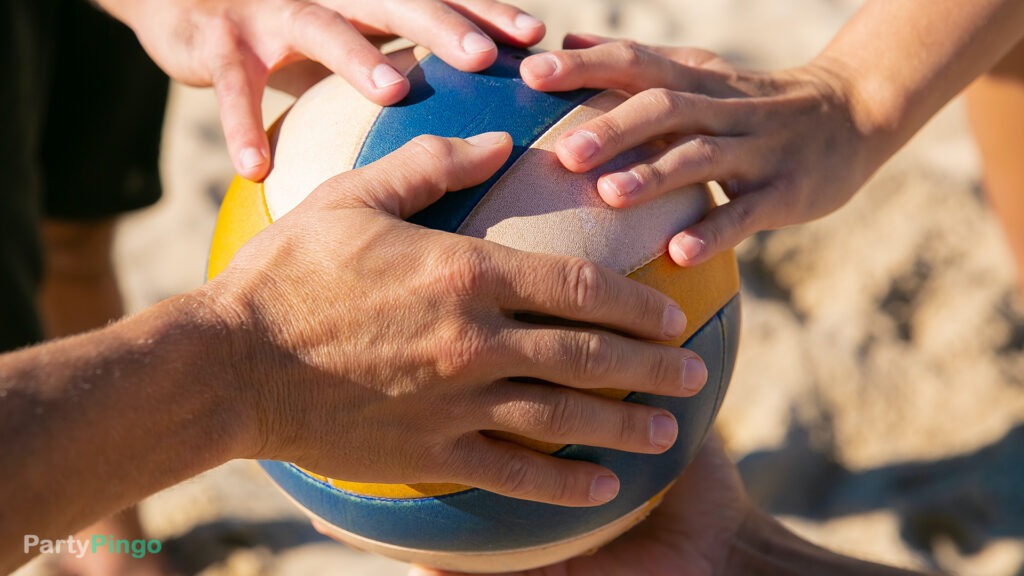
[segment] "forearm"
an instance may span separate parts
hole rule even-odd
[[[816,546],[798,537],[769,516],[758,511],[753,511],[739,531],[725,570],[725,575],[750,576],[795,576],[828,574],[832,576],[920,576],[921,573],[881,565],[843,556]]]
[[[878,152],[886,157],[897,149],[933,115],[976,77],[988,70],[1024,35],[1024,2],[1017,0],[977,0],[969,2],[954,0],[869,0],[836,36],[815,62],[836,71],[846,79],[853,99],[854,122],[878,142]]]
[[[232,384],[221,368],[229,354],[221,325],[192,297],[181,297],[163,302],[134,317],[101,330],[0,356],[0,470],[7,472],[0,477],[0,573],[28,559],[21,550],[25,533],[58,538],[146,496],[242,454],[241,438],[244,423],[230,402]]]

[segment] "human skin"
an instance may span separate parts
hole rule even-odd
[[[966,93],[967,108],[982,160],[985,192],[1001,223],[1012,255],[1015,259],[1020,301],[1024,304],[1024,162],[1021,157],[1021,151],[1024,146],[1024,43],[1020,43],[987,74],[972,84]]]
[[[497,58],[496,40],[513,45],[528,46],[537,43],[546,33],[543,23],[516,8],[493,0],[260,0],[95,0],[100,6],[133,29],[148,54],[170,77],[190,85],[215,87],[225,136],[236,172],[252,180],[263,180],[270,168],[270,154],[259,105],[270,74],[297,60],[311,59],[346,79],[363,95],[382,106],[395,103],[408,93],[409,83],[366,36],[382,37],[401,36],[424,46],[459,70],[476,71],[487,67]]]
[[[721,439],[713,433],[698,455],[667,493],[663,501],[644,522],[614,541],[590,555],[581,556],[562,563],[529,571],[505,574],[501,576],[747,576],[815,576],[823,574],[838,576],[870,575],[875,576],[910,576],[918,573],[879,565],[835,554],[803,540],[751,504],[735,466],[724,451]],[[455,573],[414,566],[409,576],[455,576]]]
[[[112,259],[112,251],[116,222],[114,218],[71,220],[52,219],[44,220],[41,230],[45,266],[38,302],[47,338],[59,338],[102,327],[124,315],[121,296]],[[100,548],[97,552],[80,558],[69,554],[62,555],[59,562],[60,572],[79,576],[129,574],[140,576],[168,573],[163,557],[150,555],[140,559],[127,555],[107,553],[106,548]],[[86,540],[93,534],[111,535],[115,538],[132,540],[145,538],[136,507],[131,507],[85,528],[78,536],[80,540]]]
[[[698,264],[758,231],[804,222],[824,215],[842,206],[930,117],[974,79],[990,68],[1024,36],[1024,3],[1019,0],[981,0],[967,3],[954,0],[868,0],[819,55],[802,67],[772,72],[743,71],[706,50],[647,46],[590,36],[568,36],[563,50],[530,57],[523,62],[522,75],[530,87],[554,92],[583,87],[622,89],[634,95],[617,108],[564,135],[555,148],[564,167],[577,172],[592,170],[622,152],[645,142],[656,142],[662,149],[657,155],[628,169],[602,175],[597,191],[610,206],[627,207],[688,183],[717,181],[731,200],[670,240],[669,253],[682,266]]]
[[[236,457],[286,460],[331,477],[388,483],[457,482],[515,497],[573,506],[594,506],[615,497],[619,480],[607,469],[591,463],[561,459],[480,433],[498,429],[548,442],[585,444],[643,453],[661,453],[674,443],[678,429],[672,414],[660,409],[612,400],[585,392],[592,387],[622,387],[674,397],[698,393],[708,374],[693,352],[651,341],[675,339],[685,329],[685,318],[675,303],[657,291],[580,259],[521,252],[482,240],[426,229],[403,221],[445,193],[482,182],[506,161],[513,143],[506,133],[489,133],[466,140],[421,136],[378,163],[329,179],[302,204],[246,244],[223,273],[195,291],[165,301],[106,328],[0,356],[0,484],[0,573],[29,559],[20,551],[23,534],[60,538],[151,493]],[[515,318],[520,311],[594,325],[590,328],[526,323]]]

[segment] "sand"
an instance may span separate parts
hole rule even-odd
[[[888,164],[847,207],[817,223],[756,236],[738,249],[743,274],[744,322],[737,372],[718,423],[754,497],[805,537],[848,553],[907,566],[995,576],[1024,575],[1024,313],[1013,295],[1011,261],[980,191],[978,162],[959,101],[952,103]],[[207,575],[304,574],[404,574],[403,565],[356,552],[318,536],[251,462],[233,462],[149,499],[142,508],[146,526],[189,571]],[[744,66],[770,69],[800,64],[818,52],[859,3],[851,0],[750,1],[584,0],[545,2],[516,2],[549,22],[548,48],[556,47],[565,31],[582,31],[634,38],[653,43],[695,45],[719,51]],[[167,196],[159,206],[124,220],[116,253],[131,310],[201,284],[216,206],[231,177],[212,92],[175,86],[170,104],[163,159]],[[264,110],[269,121],[288,103],[285,97],[271,94]],[[45,574],[47,566],[36,563],[23,572]]]

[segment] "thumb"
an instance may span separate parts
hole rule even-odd
[[[437,200],[446,192],[461,190],[483,182],[493,175],[507,159],[512,149],[512,138],[505,132],[488,132],[464,139],[430,136],[418,136],[394,152],[361,169],[338,176],[331,180],[344,181],[344,188],[354,192],[347,197],[360,204],[384,211],[404,219],[418,212]]]

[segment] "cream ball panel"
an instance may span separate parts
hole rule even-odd
[[[265,201],[272,220],[276,221],[293,209],[324,181],[336,175],[352,169],[367,134],[376,121],[382,107],[370,101],[339,76],[330,75],[315,85],[302,95],[280,120],[271,140],[273,167],[264,184]],[[393,65],[404,75],[413,69],[419,61],[429,53],[420,49],[404,49],[389,55]]]
[[[640,205],[624,209],[609,207],[598,195],[596,185],[598,175],[610,169],[606,166],[584,174],[573,173],[562,166],[554,152],[556,142],[560,136],[622,103],[629,95],[619,91],[604,91],[570,112],[537,140],[502,176],[473,210],[457,231],[461,234],[482,238],[525,251],[573,256],[590,260],[625,275],[637,270],[666,252],[669,237],[698,221],[711,209],[712,202],[708,188],[703,185],[689,186],[672,191]],[[643,152],[635,151],[616,158],[615,166],[622,167],[643,159]]]

